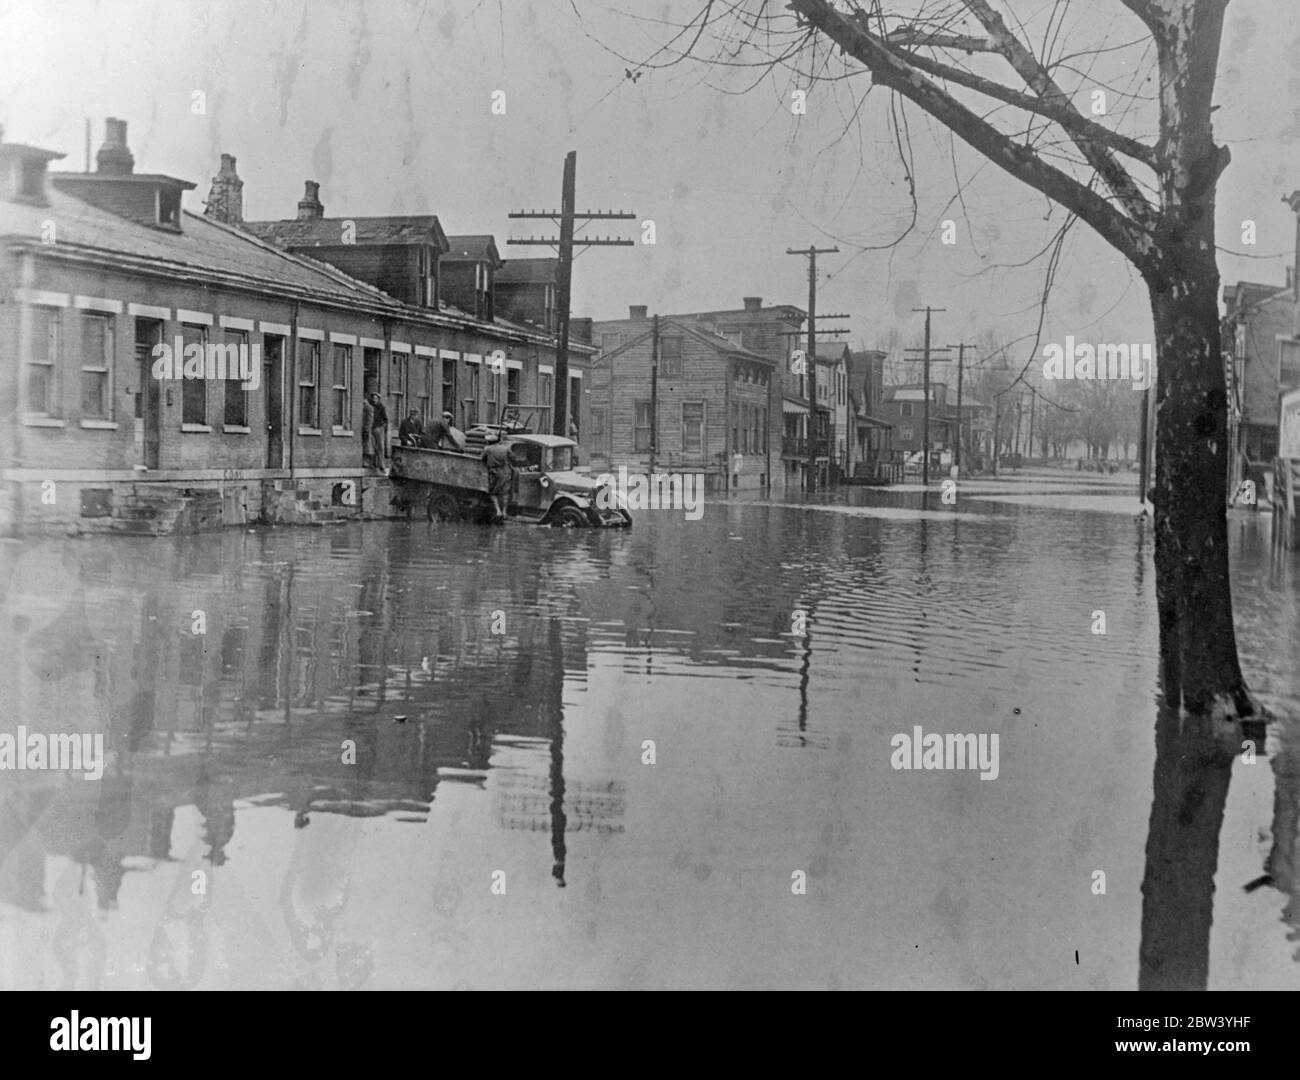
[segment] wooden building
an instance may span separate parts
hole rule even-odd
[[[602,350],[592,365],[590,431],[584,442],[594,471],[615,471],[624,465],[630,472],[693,472],[704,475],[705,491],[766,489],[776,457],[770,436],[776,365],[769,359],[684,319],[659,318],[657,330],[643,308],[633,308],[629,320],[620,320],[618,331],[609,331],[607,323],[596,324],[596,334],[619,333],[619,345]]]

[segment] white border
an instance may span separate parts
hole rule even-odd
[[[170,321],[172,317],[172,312],[170,308],[153,306],[134,303],[127,303],[127,314],[131,316],[157,319],[165,321]]]
[[[412,350],[411,344],[407,343],[392,341],[389,346],[390,351],[405,354],[410,354]]]
[[[194,325],[202,325],[212,327],[214,320],[212,313],[207,313],[178,308],[176,314],[176,320],[183,323],[188,323]]]
[[[329,341],[333,344],[340,344],[354,346],[358,345],[358,339],[356,335],[343,333],[329,332]]]
[[[71,294],[40,290],[30,290],[20,289],[15,292],[18,299],[28,304],[57,307],[71,307]]]
[[[260,332],[264,334],[278,335],[288,337],[291,332],[291,326],[288,324],[283,324],[264,321],[260,321],[259,326]]]
[[[297,335],[300,340],[310,340],[323,342],[325,338],[325,333],[323,330],[308,328],[304,328],[300,326]]]
[[[73,306],[78,309],[110,314],[123,314],[124,306],[122,301],[78,295],[73,299]]]
[[[358,341],[359,345],[364,348],[372,348],[382,350],[385,346],[383,339],[378,339],[366,337],[360,337]]]
[[[218,320],[220,328],[246,331],[252,333],[255,328],[254,320],[240,317],[227,316],[223,315]]]

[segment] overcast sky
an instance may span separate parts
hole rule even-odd
[[[507,220],[510,209],[558,207],[563,156],[576,149],[578,207],[633,209],[639,223],[612,222],[596,231],[640,238],[639,220],[654,219],[657,244],[589,250],[575,263],[574,314],[619,318],[632,303],[663,311],[737,307],[742,296],[806,305],[806,264],[786,247],[839,245],[842,254],[822,256],[818,310],[851,313],[852,344],[876,345],[894,328],[909,342],[922,322],[907,309],[925,304],[949,309],[935,318],[935,343],[970,341],[987,329],[1007,339],[1033,332],[1045,263],[1010,268],[1047,244],[1063,213],[959,144],[908,106],[920,214],[915,231],[892,251],[862,251],[897,236],[912,216],[906,181],[888,124],[890,96],[877,90],[851,115],[866,78],[809,87],[806,116],[791,113],[791,91],[808,83],[782,71],[741,94],[755,73],[688,64],[626,78],[624,56],[645,59],[698,4],[693,0],[659,4],[626,0],[395,0],[381,4],[324,0],[58,0],[0,0],[0,117],[9,138],[68,152],[61,168],[84,168],[84,118],[93,120],[92,152],[102,143],[105,116],[125,118],[137,170],[171,174],[197,183],[186,206],[199,213],[221,151],[236,154],[249,219],[293,217],[305,178],[318,180],[328,216],[436,212],[448,234],[493,232],[506,258],[548,254],[547,249],[506,246],[506,238],[550,227]],[[1291,0],[1237,0],[1229,6],[1217,97],[1216,134],[1234,153],[1219,195],[1219,245],[1262,258],[1220,255],[1223,280],[1281,281],[1294,244],[1294,220],[1280,196],[1300,186],[1300,8]],[[1044,339],[1151,340],[1144,287],[1107,246],[1079,225],[1065,246]],[[1056,55],[1108,36],[1114,45],[1143,36],[1117,0],[1075,0],[1057,33]],[[1141,86],[1143,46],[1110,52],[1079,81],[1076,101],[1086,110],[1091,86]],[[1131,134],[1151,133],[1140,103],[1116,124]],[[1257,222],[1257,245],[1241,245],[1242,220]],[[957,244],[939,243],[944,219],[955,221]],[[505,91],[505,115],[491,114],[493,91]],[[1015,10],[1045,11],[1049,5],[1017,1]],[[1006,69],[982,67],[1006,82]],[[207,108],[195,114],[196,90]]]

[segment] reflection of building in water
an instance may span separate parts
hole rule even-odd
[[[186,855],[173,850],[174,821],[181,806],[199,811],[201,859],[220,866],[239,825],[238,803],[285,807],[304,825],[316,813],[425,819],[445,770],[487,770],[499,735],[554,745],[548,781],[546,758],[538,754],[539,783],[563,789],[562,710],[564,681],[586,679],[585,624],[541,612],[537,551],[498,543],[486,561],[429,560],[427,532],[372,530],[345,539],[323,536],[311,543],[285,534],[221,534],[167,547],[150,566],[133,549],[69,547],[74,567],[38,553],[33,573],[13,572],[7,605],[28,618],[0,620],[0,645],[19,660],[13,698],[30,730],[65,730],[68,717],[86,718],[104,734],[108,758],[103,779],[92,783],[52,773],[11,774],[0,797],[0,898],[29,910],[42,909],[47,856],[62,855],[93,868],[99,904],[112,907],[125,872]],[[556,557],[581,562],[585,549],[573,548]],[[504,633],[491,633],[496,612],[504,613]],[[55,575],[68,584],[62,589],[47,588]],[[584,577],[577,564],[563,573]]]
[[[570,833],[588,831],[609,835],[625,832],[621,820],[626,810],[625,787],[622,781],[591,782],[567,780],[564,793],[565,831]],[[494,793],[494,813],[499,825],[504,828],[532,831],[544,831],[552,828],[551,811],[551,785],[548,777],[502,771],[496,778],[496,789]]]

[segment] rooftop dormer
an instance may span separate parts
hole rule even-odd
[[[48,199],[48,162],[67,156],[60,153],[22,144],[3,142],[3,128],[0,128],[0,200],[46,206]]]
[[[106,122],[105,141],[96,155],[96,171],[92,173],[51,173],[50,177],[59,189],[77,198],[144,225],[176,232],[181,231],[181,203],[183,191],[195,189],[194,183],[159,174],[134,174],[134,158],[126,143],[127,122],[110,117]]]

